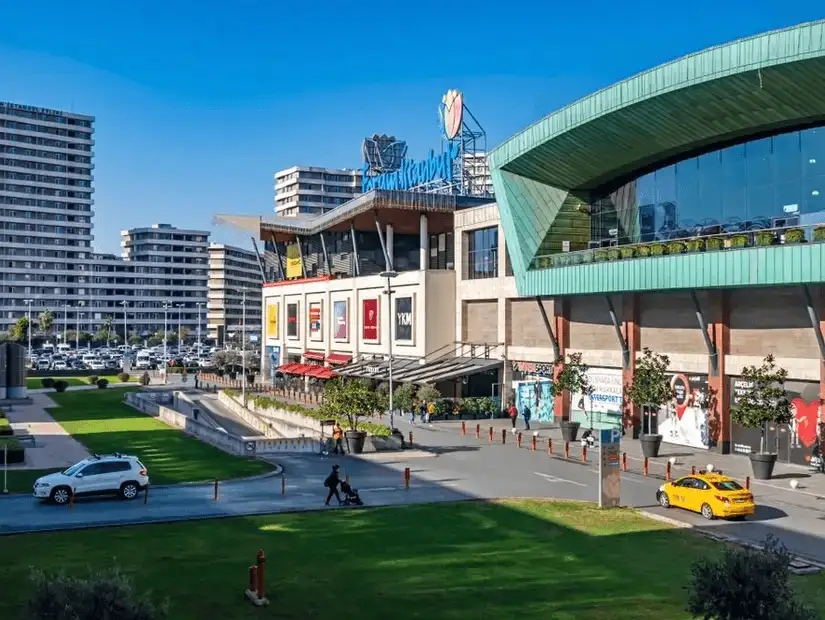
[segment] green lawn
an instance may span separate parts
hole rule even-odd
[[[70,386],[82,386],[89,385],[88,376],[78,376],[76,377],[52,377],[56,380],[65,380]],[[26,377],[26,385],[27,389],[43,389],[42,381],[43,377]],[[99,375],[98,378],[105,378],[111,383],[119,383],[120,381],[116,375]],[[134,373],[131,373],[130,381],[135,382],[139,380],[139,375],[135,375]]]
[[[712,543],[683,530],[672,529],[627,510],[601,511],[585,504],[526,501],[496,503],[458,503],[228,519],[164,525],[3,537],[4,596],[0,597],[0,617],[16,617],[27,593],[27,576],[30,565],[79,573],[117,564],[133,577],[139,589],[152,591],[155,598],[170,598],[174,620],[304,619],[311,618],[498,620],[609,618],[613,620],[677,620],[689,618],[683,610],[691,560],[719,549]],[[242,596],[247,569],[259,548],[266,550],[270,608],[254,609]],[[823,576],[799,578],[796,585],[812,601],[825,585]]]
[[[31,493],[34,481],[42,476],[56,471],[60,471],[60,467],[54,469],[32,470],[9,470],[7,480],[7,488],[12,493]],[[2,485],[2,477],[0,478],[0,485]],[[0,477],[3,474],[0,471]]]

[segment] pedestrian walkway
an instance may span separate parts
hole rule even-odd
[[[132,387],[138,388],[142,386],[137,382],[128,382],[124,383],[118,382],[116,383],[109,383],[107,388]],[[81,385],[79,386],[70,386],[66,388],[66,391],[82,391],[99,389],[97,385]],[[35,389],[31,389],[27,390],[28,395],[56,393],[55,392],[54,388],[39,388]]]
[[[9,470],[64,468],[88,457],[89,453],[85,447],[67,433],[65,429],[48,414],[47,409],[58,407],[46,394],[32,394],[30,404],[6,407],[6,413],[16,436],[32,436],[34,441],[33,445],[28,441],[22,442],[25,449],[25,462],[21,465],[9,465]]]

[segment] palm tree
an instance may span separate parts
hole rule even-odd
[[[44,333],[47,342],[48,341],[53,327],[54,319],[54,315],[49,309],[40,313],[38,317],[38,322],[40,330]]]
[[[108,349],[110,342],[110,336],[113,325],[113,317],[110,315],[106,315],[104,318],[104,328],[106,332],[106,343]]]

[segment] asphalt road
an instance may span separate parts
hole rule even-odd
[[[73,508],[43,504],[26,495],[0,498],[0,533],[66,529],[292,511],[322,509],[326,490],[322,485],[332,463],[339,463],[368,506],[508,497],[546,497],[598,501],[598,475],[595,457],[587,463],[550,458],[544,451],[532,452],[525,447],[519,450],[513,442],[490,444],[436,426],[432,429],[415,428],[415,442],[425,450],[367,455],[361,458],[308,455],[285,456],[277,459],[284,469],[285,494],[281,494],[282,477],[276,475],[256,480],[221,483],[219,499],[215,502],[213,484],[152,488],[146,504],[142,498],[129,502],[105,499],[79,500]],[[706,521],[700,516],[677,509],[665,510],[656,506],[655,493],[662,481],[627,472],[622,475],[622,503],[754,542],[762,542],[768,533],[777,535],[794,553],[825,562],[825,523],[821,509],[825,499],[772,487],[756,487],[757,513],[746,522]],[[403,468],[411,467],[411,488],[404,489]]]

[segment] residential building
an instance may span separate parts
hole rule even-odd
[[[487,153],[483,152],[478,152],[472,153],[468,152],[463,154],[464,193],[475,196],[487,196],[491,197],[495,194],[488,160]]]
[[[237,338],[243,333],[251,336],[250,340],[257,340],[260,336],[262,328],[261,313],[261,290],[263,282],[260,266],[255,252],[228,245],[212,243],[209,248],[208,315],[208,336],[220,345]]]
[[[51,309],[56,312],[87,297],[92,241],[92,186],[94,117],[85,115],[0,101],[0,266],[0,330],[7,330],[30,309],[33,317],[43,310]]]
[[[288,217],[320,215],[350,200],[361,192],[362,171],[352,169],[330,169],[318,167],[293,167],[275,173],[275,211],[277,215]]]

